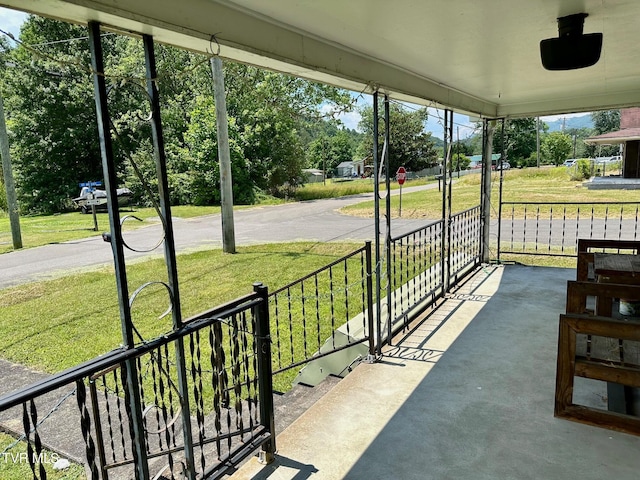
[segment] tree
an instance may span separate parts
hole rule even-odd
[[[77,193],[79,182],[103,179],[86,28],[32,16],[26,21],[21,34],[22,45],[12,55],[17,67],[10,76],[7,108],[12,114],[10,126],[14,133],[16,177],[23,204],[33,212],[51,212],[63,210]],[[352,108],[351,96],[344,90],[240,64],[225,63],[228,110],[235,202],[251,202],[257,189],[284,196],[299,184],[306,159],[304,153],[316,131],[332,131],[332,158],[349,158],[355,142],[353,132],[343,132],[332,115]],[[208,57],[157,43],[155,47],[158,74],[156,80],[160,96],[166,158],[171,201],[175,203],[218,203],[217,147],[211,74]],[[120,184],[134,190],[138,202],[149,204],[148,190],[155,191],[155,167],[153,156],[144,63],[144,51],[141,39],[108,33],[102,38],[114,155]]]
[[[471,162],[470,158],[462,153],[458,153],[454,151],[456,153],[453,153],[450,161],[448,166],[451,171],[455,171],[466,170],[468,169]]]
[[[620,129],[620,110],[604,110],[590,113],[593,124],[592,136],[600,135],[606,133],[612,132]],[[586,155],[590,157],[603,156],[610,156],[618,154],[619,146],[615,145],[607,146],[587,145],[585,151]]]
[[[426,108],[412,111],[408,111],[400,104],[392,102],[389,107],[390,126],[389,153],[389,168],[391,173],[395,173],[400,166],[404,166],[409,171],[418,171],[433,165],[437,162],[437,158],[430,132],[424,131],[428,113]],[[361,109],[361,116],[360,129],[365,135],[358,151],[361,156],[370,155],[373,149],[373,107],[366,106]],[[381,156],[384,142],[384,130],[382,126],[379,130],[379,151],[377,155]],[[381,118],[380,125],[385,125]]]
[[[536,118],[521,118],[517,119],[505,119],[504,134],[506,156],[510,164],[525,165],[527,160],[537,151],[536,122]],[[494,152],[501,152],[503,148],[502,127],[498,124],[494,131],[493,138],[493,144]],[[543,134],[548,128],[547,124],[542,123]]]
[[[16,183],[22,207],[29,211],[49,213],[63,210],[69,198],[77,195],[79,191],[78,182],[101,179],[101,166],[92,83],[85,66],[90,64],[87,41],[64,41],[69,39],[87,36],[87,28],[30,15],[21,30],[22,44],[13,51],[11,56],[16,68],[11,68],[11,75],[6,75],[8,124],[13,134],[12,143],[15,149],[14,164],[16,175]],[[24,45],[44,44],[37,48],[42,52],[43,56],[34,56]]]
[[[331,172],[335,170],[340,163],[353,160],[354,154],[354,149],[349,134],[343,130],[339,130],[334,136],[326,136],[324,134],[312,141],[307,150],[308,164],[319,169],[326,170],[327,176],[331,176]]]
[[[572,150],[572,142],[571,137],[559,131],[555,131],[546,135],[541,146],[541,153],[546,162],[556,165],[561,165],[569,156]]]

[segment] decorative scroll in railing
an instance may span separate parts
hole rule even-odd
[[[371,242],[366,242],[364,246],[292,283],[270,293],[269,300],[271,323],[274,375],[302,365],[313,359],[328,355],[357,344],[368,342],[369,353],[374,354],[372,271],[372,255]]]
[[[503,254],[557,256],[577,257],[577,239],[582,238],[633,240],[638,239],[638,221],[640,210],[640,202],[575,202],[571,203],[555,202],[502,202],[497,257],[499,261]]]
[[[87,468],[92,479],[122,478],[139,478],[136,453],[132,446],[135,430],[141,433],[149,478],[220,478],[247,456],[261,448],[263,457],[272,456],[275,450],[269,324],[266,287],[256,286],[256,292],[187,320],[182,327],[163,336],[130,349],[122,348],[1,399],[0,412],[22,418],[24,440],[28,443],[29,459],[34,478],[45,478],[43,445],[55,445],[60,436],[78,435],[76,443],[84,444]],[[47,432],[46,422],[39,422],[41,402],[45,413],[52,393],[60,394],[75,388],[78,409],[68,420],[68,432]],[[180,419],[184,403],[178,388],[180,370],[176,365],[176,346],[179,342],[187,347],[186,370],[190,398],[192,439],[187,443]],[[127,385],[129,381],[137,382],[144,411],[142,425],[135,425],[129,406]],[[137,378],[127,378],[126,361],[134,361],[137,366]],[[187,445],[193,450],[187,455]]]
[[[390,312],[392,331],[399,320],[406,323],[413,312],[434,302],[438,297],[443,294],[444,278],[443,274],[442,237],[444,233],[444,220],[439,220],[400,236],[390,239],[389,258],[391,274],[389,280],[390,286],[387,290],[387,312]]]
[[[452,286],[470,269],[476,267],[480,262],[481,243],[480,241],[481,229],[480,206],[476,206],[453,215],[452,214],[450,225],[450,232],[449,255],[448,259],[449,265],[449,285]]]

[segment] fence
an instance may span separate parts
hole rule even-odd
[[[364,246],[321,268],[269,294],[269,302],[273,339],[273,354],[274,374],[278,374],[302,365],[312,359],[316,359],[367,341],[370,354],[374,353],[373,322],[372,261],[371,242],[366,242]]]
[[[556,256],[577,257],[577,241],[581,238],[636,240],[638,236],[638,219],[640,202],[502,202],[500,208],[498,234],[498,248],[497,257],[499,261],[502,254]]]
[[[388,330],[389,334],[399,322],[406,323],[411,315],[418,307],[427,306],[435,301],[443,292],[444,285],[442,247],[442,241],[444,233],[444,220],[439,220],[402,235],[390,239],[388,248],[387,303],[387,318],[391,319]]]
[[[155,478],[176,476],[218,478],[261,447],[263,456],[273,455],[275,448],[271,378],[269,324],[266,287],[257,286],[254,293],[185,321],[184,326],[164,336],[130,349],[122,348],[30,387],[0,399],[0,411],[22,419],[24,438],[28,445],[28,459],[34,478],[45,479],[43,445],[54,442],[59,432],[45,432],[39,417],[51,395],[76,396],[78,409],[74,418],[66,419],[64,436],[74,434],[84,445],[87,469],[91,478]],[[175,347],[179,342],[188,347],[185,370],[179,369]],[[189,387],[189,398],[181,396],[177,386],[181,375],[185,376]]]
[[[470,268],[473,268],[480,263],[481,247],[481,211],[480,206],[475,206],[451,216],[450,231],[449,252],[448,259],[449,285],[453,285],[458,282],[460,278],[464,276]]]

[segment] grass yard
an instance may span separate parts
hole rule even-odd
[[[350,195],[366,193],[370,193],[374,191],[374,184],[372,178],[366,179],[354,179],[342,180],[328,179],[326,186],[322,183],[314,183],[308,184],[298,189],[295,194],[295,199],[299,201],[328,198],[333,198]],[[405,187],[422,185],[434,182],[433,177],[430,181],[426,178],[407,180],[404,185]],[[395,181],[391,181],[391,189],[398,189],[399,185]]]
[[[0,478],[3,480],[22,480],[34,477],[28,462],[27,451],[27,447],[25,442],[18,442],[15,446],[11,447],[15,442],[14,438],[8,435],[0,433]],[[79,480],[87,478],[83,466],[74,464],[63,470],[53,470],[53,464],[59,457],[57,454],[43,450],[41,458],[45,467],[47,479],[54,480]]]
[[[63,214],[44,216],[21,216],[20,221],[21,236],[24,248],[30,248],[53,243],[58,243],[90,237],[109,230],[109,220],[107,212],[97,212],[98,232],[94,231],[93,215],[89,214],[83,214],[78,211]],[[121,218],[127,215],[133,215],[144,221],[140,223],[134,219],[125,221],[124,228],[129,229],[140,228],[159,221],[154,208],[126,208],[121,213]],[[221,207],[172,206],[172,215],[181,218],[190,218],[205,215],[219,213]],[[6,213],[0,211],[0,254],[12,251],[13,247],[9,218]]]
[[[76,274],[48,281],[33,283],[0,291],[0,348],[3,358],[50,373],[58,372],[109,351],[119,346],[122,340],[116,289],[112,268],[105,268],[88,273]],[[240,247],[237,254],[229,255],[218,249],[178,255],[178,261],[182,314],[186,318],[251,292],[253,282],[260,281],[273,290],[288,284],[360,247],[362,244],[342,243],[289,243],[244,247]],[[164,288],[155,284],[141,293],[132,306],[132,315],[136,327],[144,338],[149,340],[171,329],[171,316],[158,320],[169,304]],[[129,294],[146,282],[166,278],[166,267],[161,259],[131,264],[128,269]],[[292,378],[288,378],[275,388],[283,391]]]
[[[630,194],[629,190],[590,190],[581,187],[581,182],[571,181],[569,171],[565,166],[554,168],[534,168],[505,170],[503,182],[503,202],[599,202],[606,201],[611,202],[640,200],[640,195]],[[442,214],[442,193],[435,188],[427,191],[402,194],[402,218],[429,219],[439,219]],[[481,174],[473,174],[461,177],[454,182],[452,189],[452,206],[454,213],[480,204]],[[347,214],[364,217],[373,217],[374,209],[374,201],[369,201],[345,207],[341,211]],[[500,172],[492,172],[492,217],[496,218],[498,209]],[[400,196],[391,196],[392,216],[398,217]],[[518,218],[523,218],[524,208],[514,208],[514,215]],[[604,215],[605,207],[594,207],[596,215]],[[567,209],[567,214],[575,215],[575,209]],[[634,215],[635,211],[630,210],[628,215]]]

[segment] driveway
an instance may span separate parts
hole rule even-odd
[[[237,246],[274,242],[303,241],[316,241],[320,242],[353,240],[357,241],[374,240],[374,218],[360,218],[340,214],[337,210],[347,205],[373,199],[373,193],[331,199],[317,200],[254,208],[234,211],[235,236]],[[62,275],[74,271],[81,271],[112,263],[113,259],[110,245],[99,236],[91,238],[22,250],[0,255],[0,288]],[[217,214],[189,219],[174,219],[174,231],[176,250],[180,252],[222,246],[221,216]],[[162,227],[158,224],[125,233],[124,238],[128,245],[137,250],[147,250],[157,244],[161,238]],[[392,223],[392,235],[398,235],[425,224],[427,220],[412,220],[394,219]],[[162,255],[162,248],[148,252],[133,252],[126,250],[126,259]],[[424,186],[403,188],[403,194],[437,187],[437,183]],[[400,194],[397,189],[392,195]],[[384,202],[380,206],[384,211]],[[384,223],[381,228],[384,235]]]

